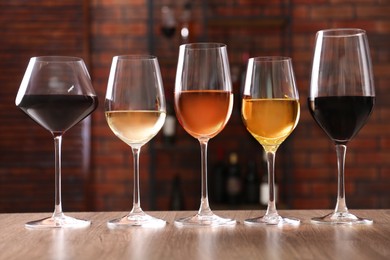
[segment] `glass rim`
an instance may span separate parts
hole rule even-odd
[[[83,62],[83,59],[79,57],[71,56],[67,56],[56,55],[52,56],[35,56],[30,59],[33,60],[43,62]]]
[[[126,54],[122,55],[117,55],[113,57],[113,59],[124,60],[140,60],[138,59],[147,60],[152,60],[157,59],[157,56],[146,54]]]
[[[259,56],[255,57],[252,57],[248,59],[251,60],[255,62],[259,61],[264,62],[277,62],[290,61],[292,60],[291,57],[283,56]]]
[[[201,42],[197,43],[188,43],[180,45],[180,48],[183,48],[191,50],[197,50],[214,49],[225,48],[228,46],[224,43],[214,42]]]
[[[324,37],[336,37],[334,38],[341,37],[349,37],[360,36],[366,34],[366,31],[362,29],[358,28],[334,28],[332,29],[326,29],[318,31],[317,34],[321,34]]]

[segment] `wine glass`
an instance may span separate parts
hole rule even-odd
[[[308,107],[314,119],[335,144],[336,148],[338,168],[338,188],[337,203],[334,212],[326,216],[313,218],[311,222],[318,223],[341,224],[369,224],[373,221],[360,218],[348,212],[345,199],[344,176],[345,159],[347,144],[359,131],[363,127],[372,111],[375,101],[375,94],[369,50],[368,42],[365,31],[358,29],[331,29],[319,31],[316,36],[316,41],[312,69],[310,91],[308,99]]]
[[[276,151],[286,138],[290,135],[297,125],[300,115],[300,108],[299,97],[295,81],[291,59],[288,57],[274,57],[257,57],[249,59],[247,69],[242,101],[242,117],[245,127],[262,146],[266,154],[268,173],[269,198],[267,210],[264,216],[248,219],[244,221],[245,224],[254,225],[260,224],[279,225],[299,225],[300,220],[293,218],[287,218],[279,215],[276,208],[275,195],[275,159]]]
[[[74,228],[81,227],[86,227],[90,225],[90,221],[77,219],[65,215],[62,210],[61,193],[61,155],[62,135],[68,130],[86,117],[95,110],[98,104],[98,99],[92,86],[89,74],[82,58],[61,56],[31,57],[16,97],[15,105],[21,109],[37,123],[48,131],[50,131],[54,138],[55,150],[55,207],[54,212],[51,217],[26,223],[26,228],[35,228],[70,227]]]
[[[193,216],[183,218],[175,220],[175,224],[179,226],[210,226],[233,225],[237,222],[232,219],[219,217],[212,212],[209,205],[207,183],[207,151],[208,141],[222,131],[231,116],[233,103],[233,97],[229,66],[226,45],[219,43],[193,43],[191,44],[184,44],[180,46],[175,85],[174,98],[176,114],[179,122],[186,131],[200,142],[201,154],[201,198],[200,207],[198,213]]]
[[[166,224],[165,220],[158,219],[147,214],[141,209],[140,200],[139,173],[139,159],[141,147],[151,140],[160,130],[164,123],[166,115],[166,106],[162,80],[157,57],[148,55],[123,55],[113,57],[108,83],[105,101],[105,117],[110,128],[117,137],[131,147],[133,155],[134,178],[133,201],[133,208],[127,215],[117,219],[108,221],[108,227],[138,226],[153,227],[160,227]]]

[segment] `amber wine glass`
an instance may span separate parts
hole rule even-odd
[[[61,155],[62,137],[65,132],[81,121],[95,110],[98,104],[98,99],[92,86],[90,77],[84,62],[81,58],[62,56],[45,56],[31,58],[18,91],[15,103],[21,109],[38,124],[50,132],[54,138],[55,156],[55,208],[51,217],[26,223],[26,228],[82,228],[91,225],[89,220],[77,219],[64,214],[62,209],[61,190]]]
[[[216,226],[233,225],[237,222],[232,219],[219,217],[212,212],[209,205],[207,183],[207,151],[208,141],[222,131],[231,116],[233,103],[233,99],[231,79],[226,45],[219,43],[194,43],[190,44],[185,44],[180,46],[176,76],[174,95],[175,109],[178,120],[187,133],[200,141],[201,155],[201,198],[199,211],[193,216],[183,218],[175,220],[175,224],[179,226]]]
[[[291,59],[287,57],[257,57],[249,59],[247,69],[242,102],[242,119],[247,129],[252,135],[262,146],[266,153],[268,172],[269,198],[267,210],[264,216],[248,219],[244,221],[245,224],[254,225],[261,224],[276,225],[299,225],[300,220],[293,218],[287,218],[279,215],[276,208],[275,193],[275,157],[277,149],[292,132],[295,128],[298,122],[300,114],[300,108],[299,97],[295,81]]]
[[[361,218],[349,212],[346,203],[344,181],[345,183],[344,172],[347,144],[359,131],[366,123],[373,109],[375,101],[375,93],[369,48],[365,30],[344,28],[346,29],[332,29],[319,31],[316,36],[316,41],[312,69],[310,91],[308,99],[308,106],[313,118],[335,144],[338,168],[338,190],[336,207],[333,212],[325,216],[313,218],[311,222],[329,224],[371,224],[373,220]]]
[[[125,216],[108,222],[109,228],[132,226],[155,227],[160,227],[165,225],[166,221],[151,216],[143,211],[140,204],[139,167],[139,159],[141,147],[151,140],[160,130],[164,123],[166,115],[166,106],[162,80],[157,57],[148,55],[123,55],[113,57],[108,83],[105,102],[105,114],[107,122],[110,128],[117,137],[131,147],[133,155],[134,178],[133,201],[133,206],[131,211]]]

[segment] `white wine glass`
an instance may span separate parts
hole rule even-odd
[[[264,216],[254,218],[245,220],[244,223],[250,225],[300,225],[300,219],[283,217],[279,215],[276,208],[275,193],[275,156],[278,148],[291,133],[295,128],[299,120],[300,114],[300,108],[299,97],[292,66],[291,58],[287,57],[272,57],[260,57],[250,58],[248,62],[247,70],[243,94],[241,114],[245,127],[262,146],[266,153],[268,172],[269,200],[267,210]]]
[[[43,56],[31,58],[17,94],[15,104],[21,109],[38,124],[50,132],[54,138],[55,150],[55,208],[51,217],[26,223],[26,228],[56,228],[67,227],[76,228],[89,226],[91,222],[87,220],[78,219],[65,215],[62,210],[61,189],[61,155],[62,137],[65,132],[82,120],[94,111],[98,104],[98,99],[92,86],[89,74],[82,58],[62,56]]]
[[[201,152],[201,198],[199,211],[193,216],[177,219],[175,221],[176,226],[218,226],[233,225],[237,223],[234,219],[223,218],[214,214],[209,205],[207,183],[207,153],[208,141],[223,130],[231,115],[233,103],[233,97],[228,58],[226,45],[219,43],[193,43],[180,45],[176,77],[174,95],[175,109],[178,120],[186,132],[198,140],[200,144]]]
[[[375,101],[375,93],[370,55],[367,37],[364,30],[344,28],[346,29],[330,29],[317,32],[311,77],[310,91],[308,99],[308,107],[313,117],[317,123],[334,143],[336,148],[338,169],[338,190],[336,206],[334,212],[322,217],[316,217],[311,220],[315,223],[340,224],[371,224],[373,220],[361,218],[349,212],[346,204],[345,193],[345,178],[344,173],[347,144],[360,130],[365,124],[373,109]]]
[[[142,226],[147,227],[160,227],[166,224],[164,220],[153,217],[143,211],[141,207],[140,200],[139,169],[139,159],[141,147],[151,140],[160,130],[164,123],[166,115],[166,106],[162,79],[157,57],[148,55],[123,55],[113,57],[108,83],[105,101],[105,114],[107,122],[110,128],[117,137],[131,147],[133,155],[134,178],[133,201],[133,208],[127,215],[117,219],[109,220],[108,227]]]

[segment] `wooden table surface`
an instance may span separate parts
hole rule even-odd
[[[122,216],[125,212],[102,212],[68,213],[68,215],[92,220],[92,225],[85,229],[61,229],[29,230],[24,227],[25,222],[48,216],[49,213],[0,214],[0,259],[144,259],[220,259],[224,260],[233,259],[343,259],[351,260],[368,259],[390,259],[390,210],[351,210],[358,215],[374,219],[374,224],[366,226],[362,225],[353,226],[343,225],[318,225],[310,223],[310,217],[323,215],[330,210],[280,210],[281,215],[298,217],[303,221],[299,227],[280,227],[270,226],[256,227],[244,225],[242,221],[247,218],[259,216],[265,211],[215,211],[219,215],[232,217],[240,221],[236,226],[228,228],[180,228],[172,224],[175,218],[189,215],[193,212],[148,212],[152,215],[165,219],[168,223],[165,227],[156,229],[144,228],[109,229],[106,224],[107,220]]]

